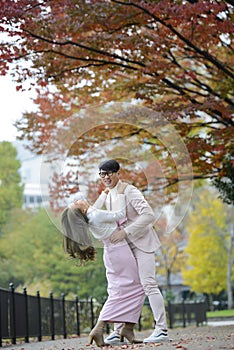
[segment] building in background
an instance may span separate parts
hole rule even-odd
[[[65,169],[67,170],[68,165],[66,165],[66,161],[62,161],[44,162],[45,158],[34,154],[27,149],[25,145],[27,143],[24,141],[16,141],[12,143],[17,150],[18,155],[17,157],[21,163],[20,173],[24,187],[24,201],[23,208],[25,209],[29,208],[34,209],[41,207],[48,207],[50,202],[49,197],[49,182],[55,171],[60,173]],[[80,192],[72,194],[69,198],[65,199],[67,202],[67,204],[75,199],[85,198],[87,193],[88,187],[82,178],[79,182]]]
[[[24,147],[25,143],[26,142],[16,141],[12,143],[17,150],[18,156],[17,156],[21,163],[20,173],[24,187],[24,198],[23,209],[35,209],[40,207],[49,206],[49,197],[45,194],[49,192],[48,191],[48,182],[51,165],[48,164],[48,176],[46,176],[46,171],[44,171],[42,176],[41,169],[42,161],[42,157],[34,154]]]

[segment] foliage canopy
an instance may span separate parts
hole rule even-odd
[[[25,89],[27,80],[36,88],[38,96],[35,101],[38,107],[38,111],[33,113],[27,112],[17,125],[22,137],[32,141],[32,149],[38,153],[47,152],[52,139],[52,147],[58,155],[64,152],[61,140],[61,133],[71,127],[70,121],[71,116],[79,124],[88,123],[88,119],[82,117],[82,110],[90,106],[103,105],[112,101],[134,101],[149,108],[163,120],[173,124],[185,143],[192,160],[195,178],[226,178],[230,183],[229,170],[233,168],[233,152],[231,143],[233,132],[233,81],[234,75],[232,63],[233,57],[233,2],[220,0],[177,1],[161,0],[134,1],[124,0],[52,0],[48,1],[26,0],[7,0],[2,3],[0,11],[1,31],[8,35],[1,44],[1,74],[6,74],[10,65],[14,63],[14,76],[18,83],[18,89]],[[140,130],[136,127],[128,126],[122,134],[121,126],[112,130],[100,128],[92,129],[90,134],[78,135],[79,146],[74,154],[77,158],[87,155],[87,150],[93,150],[94,144],[101,144],[103,138],[108,140],[119,139],[125,135],[137,135]],[[157,149],[158,143],[156,135],[147,135],[141,139],[145,145],[151,145],[152,149]],[[220,193],[225,198],[229,196],[229,191],[224,186]],[[95,157],[103,157],[103,152],[95,152]],[[101,119],[105,121],[105,112]],[[94,112],[92,118],[97,118]],[[168,177],[174,177],[170,172]]]

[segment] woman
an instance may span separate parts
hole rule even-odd
[[[66,249],[67,245],[65,243],[65,249],[71,256],[80,258],[81,261],[93,260],[94,256],[94,249],[88,232],[89,230],[96,239],[102,240],[104,247],[104,255],[103,257],[108,285],[108,298],[101,311],[96,325],[90,333],[90,344],[95,341],[98,346],[104,346],[103,333],[104,326],[106,322],[123,322],[124,325],[120,333],[120,339],[122,342],[125,336],[131,343],[137,342],[134,336],[133,327],[138,321],[142,308],[145,299],[145,295],[139,279],[136,261],[126,241],[123,241],[115,245],[110,243],[109,238],[112,233],[118,228],[117,222],[124,220],[126,215],[125,197],[123,193],[126,184],[122,183],[117,190],[121,195],[119,210],[111,212],[99,209],[105,201],[108,189],[103,192],[93,206],[90,206],[86,200],[79,200],[72,204],[63,212],[62,219],[62,225],[64,234],[69,238],[64,241],[72,240],[74,243],[73,249]]]

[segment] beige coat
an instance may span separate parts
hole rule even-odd
[[[141,192],[135,187],[131,185],[128,185],[125,190],[124,193],[126,197],[126,204],[127,222],[123,224],[125,230],[127,234],[127,240],[135,245],[139,249],[145,252],[153,252],[157,250],[161,245],[158,237],[153,227],[155,220],[155,215],[152,209],[146,200]],[[110,206],[110,199],[111,193],[107,195],[106,202],[106,206],[109,210]],[[111,192],[113,193],[114,188]]]

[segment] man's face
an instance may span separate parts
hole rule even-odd
[[[119,180],[119,172],[115,172],[109,171],[100,170],[99,174],[102,182],[103,183],[105,187],[107,187],[111,189],[115,187]]]

